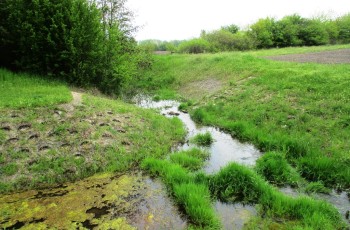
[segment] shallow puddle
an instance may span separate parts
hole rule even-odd
[[[254,206],[248,205],[244,205],[239,203],[233,204],[228,204],[217,201],[214,205],[214,207],[219,216],[221,220],[222,225],[224,229],[243,229],[244,225],[253,217],[257,215],[257,212]]]

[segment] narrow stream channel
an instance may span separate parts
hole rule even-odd
[[[221,168],[231,162],[236,162],[244,165],[251,166],[255,165],[256,160],[260,157],[262,153],[252,145],[247,143],[242,143],[235,139],[233,139],[231,135],[221,131],[218,128],[205,126],[197,126],[188,113],[183,112],[178,109],[180,103],[176,101],[171,100],[153,101],[147,97],[141,96],[136,98],[137,105],[143,108],[158,109],[160,113],[167,117],[172,117],[177,116],[184,124],[188,131],[186,141],[182,146],[178,146],[176,151],[189,149],[197,146],[189,142],[190,138],[200,133],[209,132],[215,141],[211,146],[206,148],[210,153],[210,157],[204,169],[207,174],[217,173]],[[216,211],[220,218],[225,229],[242,229],[245,223],[253,216],[257,215],[257,212],[254,206],[247,205],[243,205],[239,203],[233,204],[228,204],[217,201],[214,205]],[[338,193],[333,190],[331,194],[313,194],[312,198],[325,200],[334,205],[338,210],[346,222],[349,223],[349,219],[345,218],[350,210],[350,201],[349,196],[346,192]],[[289,187],[280,188],[280,191],[287,195],[294,196],[294,197],[307,194],[299,193],[294,189]]]
[[[159,109],[161,114],[168,117],[172,117],[177,116],[184,124],[188,132],[185,143],[182,145],[177,147],[176,151],[189,149],[197,146],[188,142],[192,137],[200,133],[204,133],[209,132],[214,140],[210,147],[206,147],[210,154],[210,157],[204,169],[207,174],[217,173],[220,169],[220,168],[225,166],[230,162],[237,162],[249,166],[253,166],[261,154],[253,145],[239,142],[230,135],[221,131],[217,128],[205,126],[197,126],[188,113],[186,113],[179,111],[178,107],[180,103],[170,100],[165,100],[156,102],[151,100],[146,97],[140,97],[137,101],[138,106],[145,108],[155,109]],[[242,229],[244,225],[252,216],[256,216],[257,212],[254,206],[248,205],[243,205],[239,203],[233,204],[228,204],[217,201],[214,204],[214,208],[220,218],[223,225],[224,229]]]

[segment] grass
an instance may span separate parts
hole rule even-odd
[[[199,145],[200,146],[210,146],[213,142],[214,140],[211,135],[210,132],[208,132],[201,134],[201,133],[196,135],[193,137],[192,137],[190,141],[195,144]]]
[[[201,169],[204,165],[204,160],[205,160],[209,157],[209,153],[203,150],[196,148],[195,148],[185,151],[181,151],[170,155],[170,161],[176,164],[178,164],[187,169],[193,171]]]
[[[272,152],[268,152],[258,159],[256,163],[255,170],[261,175],[268,181],[273,184],[280,186],[287,185],[297,186],[302,180],[300,176],[297,172],[287,161],[284,157],[283,153]]]
[[[270,185],[261,177],[253,171],[244,166],[234,163],[232,163],[222,169],[216,174],[210,178],[209,183],[211,192],[221,200],[228,202],[240,201],[250,203],[259,203],[261,215],[274,219],[282,218],[284,223],[285,227],[294,228],[298,227],[301,229],[341,229],[345,227],[345,223],[341,219],[340,215],[334,207],[326,202],[313,199],[309,197],[303,197],[293,198],[283,194]]]
[[[44,79],[37,76],[26,74],[16,74],[6,70],[0,68],[0,108],[20,108],[52,105],[66,102],[70,101],[72,98],[70,91],[66,84],[57,81]]]
[[[66,97],[66,91],[71,99],[68,87],[59,85],[56,89],[54,83],[46,85],[38,80],[33,81],[33,77],[26,75],[11,75],[22,79],[24,84],[17,83],[18,92],[23,92],[27,86],[31,88],[40,83],[38,88],[47,90],[45,98],[56,98],[55,100],[41,101],[39,106],[34,103],[26,104],[26,108],[18,108],[24,106],[14,99],[7,107],[0,108],[0,144],[1,148],[0,159],[0,193],[18,190],[42,187],[48,187],[58,183],[73,181],[87,177],[99,172],[124,172],[128,170],[138,168],[140,162],[147,157],[163,157],[173,145],[184,138],[185,130],[180,120],[176,118],[168,119],[157,114],[153,111],[144,110],[120,101],[105,99],[88,95],[83,95],[82,104],[77,106],[61,105],[61,98]],[[0,103],[4,103],[2,99]]]
[[[143,161],[142,166],[143,169],[148,171],[151,175],[159,175],[168,187],[168,188],[175,199],[178,205],[184,209],[189,218],[193,228],[206,229],[220,229],[220,224],[218,219],[214,212],[211,201],[209,189],[205,184],[195,183],[193,175],[189,173],[186,169],[177,164],[175,164],[165,160],[161,160],[153,158],[148,158]]]
[[[211,94],[198,93],[195,98],[201,98],[194,106],[188,107],[193,119],[202,124],[220,127],[243,141],[249,141],[264,152],[273,151],[285,152],[288,163],[297,167],[303,177],[312,181],[320,181],[326,185],[345,189],[350,187],[350,150],[350,123],[349,119],[350,107],[350,90],[348,86],[350,82],[350,64],[334,64],[330,65],[322,64],[277,62],[260,58],[262,56],[289,53],[309,52],[345,48],[349,48],[349,44],[342,46],[306,47],[244,52],[192,55],[173,55],[155,56],[155,62],[152,71],[146,72],[143,84],[149,83],[155,89],[167,88],[181,92],[186,85],[209,79],[214,79],[222,83],[221,91]],[[194,99],[189,97],[194,92],[184,92],[182,96],[186,100]]]

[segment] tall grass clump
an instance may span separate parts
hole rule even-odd
[[[194,225],[194,227],[213,229],[220,229],[220,223],[211,205],[210,192],[208,188],[205,184],[195,183],[193,176],[185,169],[179,165],[168,161],[151,158],[147,158],[142,163],[141,167],[153,175],[159,175],[163,180],[174,197],[179,206],[183,207],[190,219],[190,220]]]
[[[171,155],[170,157],[170,161],[174,163],[178,164],[185,168],[189,170],[197,170],[203,167],[204,163],[205,160],[209,157],[209,153],[207,151],[196,148],[191,148],[193,149],[178,152]]]
[[[205,132],[207,133],[199,134],[195,135],[190,141],[193,143],[194,143],[201,146],[208,146],[212,144],[214,140],[211,135],[210,132]]]
[[[255,168],[257,172],[270,182],[277,185],[282,186],[287,184],[292,185],[297,185],[297,183],[301,181],[301,177],[297,172],[287,161],[284,157],[284,153],[274,152],[267,152],[262,157],[257,160]]]
[[[313,229],[320,229],[320,221],[322,220],[321,224],[327,228],[324,229],[341,229],[344,225],[338,212],[333,206],[324,201],[315,200],[309,197],[302,197],[294,198],[284,195],[266,182],[263,178],[247,167],[235,163],[231,163],[212,177],[209,184],[211,192],[220,199],[227,202],[241,201],[251,203],[256,203],[260,205],[262,214],[267,215],[273,218],[282,218],[287,221],[296,221],[300,226]]]

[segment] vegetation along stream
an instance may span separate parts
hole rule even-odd
[[[199,146],[192,141],[195,135],[209,133],[214,141],[209,145],[199,147],[210,153],[210,155],[202,169],[208,175],[218,173],[220,169],[232,162],[236,162],[249,167],[254,167],[256,162],[263,154],[251,144],[247,143],[243,143],[234,138],[230,135],[219,129],[214,127],[196,125],[196,124],[191,118],[187,111],[179,109],[180,103],[173,100],[167,100],[155,101],[146,96],[139,96],[134,99],[138,105],[143,108],[156,109],[163,115],[167,117],[178,117],[183,123],[187,129],[188,133],[185,142],[174,149],[173,152],[182,151],[186,151]],[[229,203],[218,200],[214,202],[214,210],[220,218],[222,226],[221,227],[225,229],[242,229],[251,218],[258,215],[258,212],[254,205],[239,203]],[[324,200],[335,206],[346,222],[349,220],[350,200],[346,192],[338,192],[333,190],[326,193],[312,193],[310,196],[316,199]],[[308,196],[308,194],[290,186],[282,187],[278,189],[284,194],[293,197],[304,196]]]

